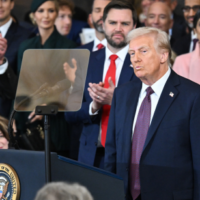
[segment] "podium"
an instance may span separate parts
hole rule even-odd
[[[51,153],[51,173],[52,181],[64,181],[70,183],[79,183],[84,186],[88,188],[92,195],[95,200],[121,200],[125,199],[124,188],[124,184],[122,179],[116,175],[97,168],[91,167],[67,158],[59,156],[55,153]],[[45,153],[43,152],[30,151],[16,150],[0,150],[0,163],[4,163],[9,165],[14,168],[19,178],[21,191],[20,200],[34,200],[36,193],[45,183]]]

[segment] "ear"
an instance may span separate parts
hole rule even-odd
[[[91,24],[93,23],[92,16],[91,12],[88,16],[88,19]]]
[[[11,11],[13,9],[15,4],[14,1],[15,0],[11,1]]]
[[[170,54],[166,51],[163,51],[161,54],[160,59],[160,63],[163,64],[167,62],[169,55]]]

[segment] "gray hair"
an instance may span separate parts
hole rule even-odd
[[[70,184],[63,182],[53,182],[47,184],[37,192],[35,199],[36,200],[93,200],[93,199],[90,193],[86,188],[86,187],[80,185],[76,183],[74,184]]]
[[[138,37],[145,35],[153,35],[155,38],[155,44],[154,42],[155,47],[157,50],[157,52],[161,52],[159,51],[164,50],[168,52],[169,53],[168,58],[168,62],[167,60],[169,67],[171,64],[171,48],[168,35],[167,34],[167,33],[156,28],[150,27],[140,27],[142,28],[138,28],[131,31],[129,33],[127,36],[127,43],[128,43],[132,40]]]

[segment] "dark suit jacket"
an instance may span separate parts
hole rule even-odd
[[[81,42],[79,34],[81,33],[83,28],[89,28],[89,26],[87,22],[82,21],[73,19],[72,22],[72,26],[70,32],[67,36],[67,38],[73,41],[78,45],[81,45]]]
[[[86,44],[78,47],[78,49],[87,49],[91,52],[92,52],[94,44],[94,41],[91,42]]]
[[[96,116],[91,118],[89,114],[89,106],[92,101],[92,100],[87,89],[90,82],[94,83],[98,83],[102,81],[103,73],[103,69],[105,58],[105,49],[101,49],[101,50],[91,53],[88,69],[86,80],[84,93],[83,97],[83,101],[81,109],[77,112],[71,113],[66,113],[65,116],[67,121],[71,123],[77,123],[81,122],[85,124],[84,125],[81,136],[80,141],[79,152],[79,156],[78,160],[81,162],[91,165],[95,164],[94,163],[97,146],[98,138],[100,127],[101,115],[101,111],[98,112],[100,113]],[[130,58],[128,54],[127,54],[121,73],[118,85],[121,85],[129,81],[134,79],[135,77],[133,70],[130,66]]]
[[[200,200],[200,147],[199,143],[200,139],[200,86],[193,82],[178,75],[172,71],[170,76],[166,83],[161,95],[150,126],[144,146],[140,161],[140,171],[141,193],[142,200]],[[129,195],[129,176],[131,145],[132,131],[132,127],[138,100],[142,85],[140,81],[133,81],[125,85],[116,89],[113,99],[108,127],[105,151],[105,170],[118,174],[124,179],[126,195],[127,200],[131,199]],[[171,91],[174,95],[173,97],[169,96]]]
[[[15,94],[16,90],[17,82],[18,79],[16,75],[13,71],[9,65],[8,67],[4,74],[0,74],[0,95],[1,99],[6,100],[11,100],[15,98]]]
[[[177,55],[181,55],[187,53],[189,53],[190,46],[191,40],[191,34],[188,34],[178,39],[174,42],[172,47],[175,52]]]
[[[175,39],[180,39],[178,38],[182,37],[186,35],[186,29],[187,25],[185,21],[184,17],[178,15],[174,13],[173,14],[173,22],[172,33],[172,37]]]
[[[9,28],[7,33],[5,37],[7,40],[7,46],[8,44],[7,50],[5,56],[8,60],[9,64],[9,67],[13,70],[16,75],[17,71],[17,54],[19,46],[24,40],[32,36],[32,33],[28,30],[24,28],[23,28],[16,23],[12,22],[11,26]],[[1,115],[7,118],[9,117],[10,109],[11,111],[12,100],[5,98],[4,99],[0,98],[0,115]],[[6,88],[6,84],[5,82],[5,86]]]

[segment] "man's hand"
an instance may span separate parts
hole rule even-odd
[[[72,59],[73,69],[66,61],[63,65],[63,67],[66,77],[73,85],[74,84],[76,76],[77,65],[77,61],[73,58]]]
[[[4,60],[4,56],[6,52],[7,48],[7,41],[4,37],[3,39],[1,32],[0,35],[0,65],[2,65]]]
[[[111,79],[111,77],[110,76],[108,80],[109,84],[109,88],[103,88],[103,83],[95,84],[89,83],[89,89],[88,87],[89,94],[93,100],[92,107],[92,111],[93,113],[100,109],[103,105],[111,105],[112,100],[115,87]]]

